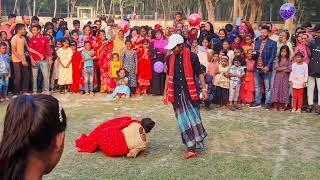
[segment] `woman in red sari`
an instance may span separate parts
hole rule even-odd
[[[132,44],[134,50],[138,50],[142,45],[141,37],[140,36],[137,30],[138,29],[132,29],[130,36]]]
[[[97,44],[98,44],[97,49],[98,65],[100,69],[100,78],[101,82],[100,87],[100,92],[102,93],[106,92],[107,93],[112,93],[114,89],[116,86],[116,81],[112,78],[110,68],[111,70],[110,66],[113,48],[113,42],[108,40],[106,40],[106,34],[104,30],[100,30],[97,34],[98,38]]]
[[[147,91],[148,91],[150,86],[150,82],[152,78],[152,71],[151,58],[150,54],[149,41],[146,39],[142,40],[142,46],[138,51],[138,72],[137,76],[138,80],[139,94],[147,95]]]
[[[80,91],[80,77],[82,76],[81,71],[82,68],[80,67],[81,59],[81,52],[83,51],[78,51],[77,48],[77,44],[76,42],[72,42],[70,47],[73,51],[72,62],[72,74],[73,82],[70,86],[70,89],[72,93],[76,93]]]

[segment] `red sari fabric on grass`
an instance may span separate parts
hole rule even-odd
[[[91,153],[95,152],[99,148],[107,156],[111,157],[124,156],[129,152],[125,138],[121,130],[127,127],[134,122],[142,123],[140,121],[134,120],[130,117],[121,117],[119,118],[113,119],[103,123],[94,129],[89,135],[83,134],[78,138],[75,142],[78,152],[86,152]]]

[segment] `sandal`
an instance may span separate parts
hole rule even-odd
[[[309,105],[306,109],[305,111],[309,113],[312,112],[312,105]]]
[[[197,154],[195,153],[189,153],[182,157],[183,160],[194,158],[198,157],[197,156]]]

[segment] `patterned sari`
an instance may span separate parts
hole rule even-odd
[[[110,66],[112,53],[113,49],[113,43],[108,41],[104,42],[99,41],[98,44],[98,48],[99,46],[97,53],[97,57],[99,57],[98,64],[100,68],[100,81],[101,79],[100,92],[102,93],[106,92],[108,93],[112,93],[116,86],[116,81],[112,78],[111,74],[111,70]]]

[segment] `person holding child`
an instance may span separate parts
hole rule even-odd
[[[113,48],[113,44],[112,41],[106,40],[106,34],[104,30],[99,30],[97,34],[98,38],[97,44],[98,42],[97,54],[98,60],[98,64],[100,68],[100,92],[102,93],[106,92],[109,93],[113,92],[114,88],[116,87],[116,83],[114,79],[111,76],[110,66],[112,55]]]
[[[117,85],[113,93],[108,95],[107,97],[110,98],[129,98],[130,96],[130,88],[128,86],[128,80],[129,80],[127,76],[128,72],[123,68],[122,68],[117,71],[118,78],[117,79]]]

